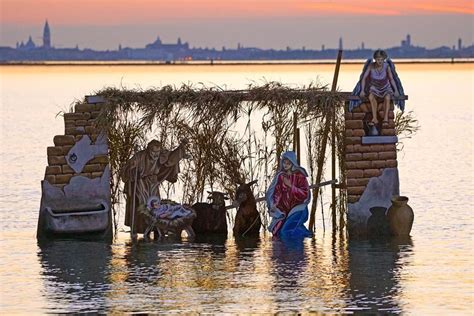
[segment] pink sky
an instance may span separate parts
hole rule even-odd
[[[474,14],[474,6],[472,0],[349,0],[239,0],[235,1],[227,0],[222,1],[202,0],[1,0],[2,24],[37,24],[43,22],[46,16],[57,24],[70,25],[90,24],[101,25],[148,23],[154,23],[158,21],[184,19],[262,17],[284,17],[342,15],[354,16],[361,15],[388,15],[393,16],[414,15],[449,14]]]
[[[175,42],[178,37],[194,46],[207,47],[234,47],[238,44],[266,48],[302,47],[320,49],[322,45],[329,47],[337,47],[339,37],[344,37],[345,48],[356,48],[364,42],[366,47],[386,48],[396,45],[409,33],[415,45],[434,47],[455,45],[460,37],[466,45],[472,45],[473,39],[472,29],[474,12],[473,0],[224,0],[220,1],[204,0],[0,0],[0,45],[13,46],[20,41],[26,41],[30,35],[36,43],[40,43],[44,23],[47,19],[51,27],[52,42],[55,47],[73,47],[77,45],[81,48],[116,49],[119,45],[131,47],[142,47],[160,36],[164,42]]]

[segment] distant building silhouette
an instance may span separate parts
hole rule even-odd
[[[407,34],[406,39],[401,41],[401,47],[406,48],[411,47],[411,35],[409,34]]]
[[[458,50],[461,50],[462,48],[462,40],[460,37],[458,40]]]
[[[44,26],[43,35],[43,48],[51,48],[51,35],[49,25],[47,19]]]
[[[31,50],[36,48],[36,44],[33,41],[31,35],[30,35],[28,40],[26,44],[24,44],[22,48],[26,50]]]
[[[185,50],[189,49],[189,44],[187,43],[182,43],[180,38],[178,38],[178,40],[176,44],[163,44],[159,36],[158,36],[155,42],[146,45],[146,49],[160,49],[174,51]]]
[[[339,50],[343,50],[343,40],[341,36],[339,39]]]

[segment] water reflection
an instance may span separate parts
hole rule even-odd
[[[273,264],[273,271],[274,279],[272,291],[277,294],[274,302],[277,311],[299,311],[303,307],[299,306],[302,302],[298,299],[295,303],[295,299],[301,296],[300,292],[304,286],[304,272],[307,266],[308,257],[306,256],[304,238],[289,239],[285,238],[275,238],[272,242],[272,251],[271,256]]]
[[[209,235],[197,235],[194,240],[194,243],[207,249],[210,250],[213,255],[215,255],[219,256],[225,254],[226,248],[226,244],[228,240],[228,238],[226,234],[211,234]]]
[[[235,237],[235,240],[234,240],[236,247],[240,253],[240,254],[245,256],[251,254],[258,248],[261,241],[260,236],[248,236],[244,237]]]
[[[399,313],[403,311],[403,307],[400,302],[400,297],[402,289],[400,282],[400,272],[404,267],[404,263],[407,257],[412,255],[413,249],[413,244],[410,238],[396,238],[378,241],[373,240],[369,241],[351,241],[348,246],[349,256],[350,282],[350,301],[347,309],[353,311],[362,310],[366,312],[380,312]],[[403,263],[399,258],[404,257]]]
[[[38,256],[42,269],[42,277],[44,285],[44,295],[49,305],[48,312],[58,313],[67,312],[105,312],[106,300],[105,295],[109,288],[108,276],[109,272],[108,268],[111,257],[111,249],[110,244],[99,242],[95,242],[64,240],[42,242],[38,244],[39,248]]]
[[[337,235],[328,238],[324,235],[320,238],[315,240],[307,241],[307,248],[311,250],[309,253],[308,270],[304,277],[306,281],[305,283],[304,294],[306,298],[306,303],[305,307],[312,312],[328,311],[335,312],[344,312],[348,295],[350,271],[348,266],[349,256],[345,238]]]
[[[45,299],[48,303],[47,313],[76,312],[127,313],[132,312],[181,312],[228,313],[249,310],[266,313],[285,311],[333,312],[398,313],[405,311],[401,299],[401,272],[410,261],[413,251],[411,239],[391,239],[383,241],[346,241],[342,236],[325,239],[299,240],[261,238],[230,238],[214,236],[189,242],[185,241],[136,242],[118,241],[112,245],[96,242],[66,241],[53,241],[41,244],[38,256],[41,265]]]
[[[125,251],[123,257],[126,269],[126,277],[123,281],[127,284],[131,285],[138,284],[143,288],[155,284],[161,273],[159,266],[159,250],[154,243],[147,242],[143,240],[139,240],[136,242],[127,242],[125,245]],[[166,247],[165,243],[162,247]]]

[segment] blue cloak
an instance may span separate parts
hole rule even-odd
[[[304,225],[308,218],[308,204],[311,198],[311,193],[308,189],[308,195],[304,202],[293,207],[285,219],[285,213],[278,209],[272,211],[271,209],[274,203],[273,198],[279,175],[283,172],[283,160],[288,159],[292,164],[292,170],[301,172],[306,177],[308,177],[306,170],[302,167],[298,165],[296,155],[293,151],[287,151],[282,154],[278,171],[274,177],[266,193],[266,200],[270,215],[272,219],[268,227],[268,231],[272,232],[274,228],[279,222],[283,221],[283,224],[277,234],[278,236],[283,237],[297,238],[298,237],[311,237],[312,234]]]

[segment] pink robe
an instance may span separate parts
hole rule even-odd
[[[279,173],[277,182],[273,196],[273,201],[276,206],[280,211],[284,212],[287,216],[293,207],[300,204],[304,203],[308,196],[309,190],[309,185],[305,176],[301,172],[297,171],[289,175],[283,172]],[[285,185],[283,181],[283,177],[287,177],[290,179],[292,186],[290,188]]]

